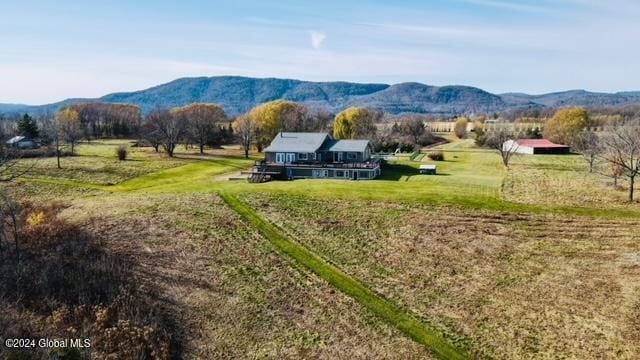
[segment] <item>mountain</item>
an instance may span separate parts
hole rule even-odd
[[[390,86],[385,89],[372,94],[353,97],[347,104],[353,106],[363,106],[379,108],[391,114],[408,113],[453,114],[476,112],[489,112],[500,111],[510,106],[502,98],[477,88],[461,86],[446,86],[440,87],[430,86],[418,83],[403,83]]]
[[[285,99],[305,103],[329,109],[333,109],[341,106],[352,97],[372,94],[387,88],[387,84],[361,84],[342,82],[308,82],[296,80],[268,78],[264,79],[225,76],[208,78],[204,77],[196,78],[185,78],[138,92],[109,94],[99,100],[109,102],[131,103],[138,105],[146,112],[158,106],[170,107],[179,106],[194,102],[209,102],[216,103],[223,107],[227,113],[236,114],[244,112],[258,104],[278,99]]]
[[[640,92],[628,92],[606,93],[590,92],[583,90],[569,90],[571,91],[557,92],[539,95],[531,95],[515,93],[509,93],[500,95],[506,102],[521,101],[525,101],[534,103],[549,107],[583,106],[586,107],[611,107],[640,103]]]
[[[287,79],[267,78],[254,78],[235,76],[182,78],[144,90],[109,94],[100,98],[88,99],[76,98],[50,104],[36,106],[15,104],[0,104],[0,113],[18,114],[23,113],[40,114],[55,111],[70,104],[82,102],[95,102],[126,103],[138,105],[146,113],[158,107],[174,107],[196,102],[218,103],[230,116],[244,112],[258,104],[277,99],[285,99],[303,103],[313,108],[336,112],[350,106],[365,106],[380,109],[391,114],[418,113],[441,115],[452,115],[465,113],[496,112],[519,108],[533,108],[575,106],[622,106],[630,104],[640,104],[640,92],[599,93],[577,90],[538,95],[517,93],[493,94],[477,88],[466,86],[431,86],[419,83],[381,84],[367,84],[343,82],[313,82]]]

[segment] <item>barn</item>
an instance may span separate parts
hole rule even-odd
[[[527,154],[570,154],[570,147],[566,145],[556,144],[546,139],[519,139],[517,140],[508,140],[503,145],[503,149],[514,149],[514,153]]]

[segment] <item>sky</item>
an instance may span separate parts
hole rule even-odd
[[[342,81],[395,83],[411,81],[434,85],[470,85],[495,93],[512,92],[541,93],[574,89],[610,92],[640,89],[640,0],[440,0],[430,1],[374,0],[270,1],[244,0],[222,1],[187,0],[177,1],[153,0],[70,1],[0,0],[0,103],[44,104],[72,97],[98,97],[112,92],[140,90],[182,77],[232,75],[291,78],[316,81]]]

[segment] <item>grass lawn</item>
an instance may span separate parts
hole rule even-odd
[[[579,156],[518,156],[508,172],[502,168],[498,154],[476,148],[471,140],[456,141],[436,147],[446,155],[435,176],[417,175],[419,164],[431,163],[427,156],[393,161],[385,168],[382,178],[372,181],[326,180],[298,180],[258,184],[223,180],[223,175],[249,168],[257,157],[243,159],[238,148],[208,149],[205,155],[181,147],[173,159],[146,148],[131,148],[130,160],[117,162],[114,151],[120,140],[79,145],[78,156],[62,158],[63,170],[55,168],[55,159],[23,160],[22,166],[33,166],[27,175],[9,186],[20,198],[30,201],[58,201],[68,206],[63,214],[96,230],[111,247],[127,247],[149,272],[145,275],[164,292],[184,326],[185,357],[245,357],[288,358],[292,357],[429,358],[427,348],[405,336],[407,323],[402,319],[384,322],[376,314],[390,304],[416,315],[416,321],[435,327],[437,333],[477,357],[518,358],[544,358],[559,354],[575,358],[631,358],[640,351],[640,303],[638,228],[640,205],[624,202],[624,191],[614,190],[600,176],[587,174]],[[292,239],[312,252],[292,261],[277,248],[281,240]],[[239,215],[216,195],[221,192],[251,205]],[[389,304],[352,300],[357,295],[341,287],[361,283],[361,299],[389,299]],[[252,219],[246,212],[256,212],[280,228]],[[329,264],[313,262],[315,253]]]
[[[120,140],[96,141],[89,144],[81,144],[76,147],[76,156],[61,157],[61,169],[57,169],[57,161],[55,157],[46,158],[26,159],[22,161],[20,169],[28,169],[25,178],[43,179],[53,181],[58,180],[81,184],[85,183],[97,185],[111,185],[119,183],[125,180],[146,174],[186,164],[185,160],[177,159],[168,159],[147,149],[129,148],[129,158],[125,161],[118,161],[114,151],[119,144],[126,144],[130,142]]]
[[[81,156],[66,158],[65,170],[58,170],[53,164],[54,159],[37,160],[49,166],[36,165],[27,176],[34,183],[56,184],[115,192],[124,191],[167,192],[214,192],[222,190],[232,193],[259,192],[297,194],[320,198],[346,198],[421,203],[503,211],[568,214],[602,217],[635,217],[640,215],[640,206],[626,204],[623,191],[611,190],[603,180],[594,175],[589,177],[579,170],[579,156],[516,157],[511,170],[507,173],[500,164],[499,157],[490,151],[475,148],[471,139],[441,145],[446,157],[444,162],[432,162],[425,156],[421,161],[397,160],[386,167],[382,178],[374,181],[326,180],[299,180],[291,182],[271,182],[257,185],[239,181],[220,181],[217,176],[249,168],[257,157],[246,160],[240,157],[240,149],[209,150],[207,156],[200,156],[192,150],[179,149],[176,158],[167,158],[148,149],[132,149],[132,161],[118,162],[113,152],[118,141],[81,146],[78,151]],[[421,163],[435,163],[438,167],[438,176],[418,175],[417,169]],[[606,201],[608,206],[602,207],[602,201]],[[561,190],[571,186],[571,191]],[[533,191],[537,187],[541,191]]]
[[[633,209],[640,212],[640,201],[632,205],[627,203],[628,192],[626,188],[627,184],[620,180],[621,187],[617,189],[613,187],[613,180],[596,173],[589,173],[587,165],[581,156],[576,155],[568,156],[524,156],[516,158],[511,170],[504,180],[503,193],[504,199],[531,204],[575,206],[616,209]]]
[[[594,198],[612,197],[608,201],[610,206],[603,207],[595,203],[564,202],[558,201],[554,193],[548,191],[532,201],[527,195],[527,191],[504,191],[505,187],[510,186],[513,175],[536,182],[537,176],[527,176],[530,167],[538,168],[549,166],[559,169],[551,175],[557,179],[580,176],[574,169],[579,160],[579,156],[527,158],[523,156],[515,158],[512,170],[508,172],[503,169],[499,156],[492,152],[484,149],[469,148],[465,149],[445,150],[445,162],[431,162],[426,156],[422,161],[396,160],[386,167],[382,178],[373,181],[327,180],[310,179],[287,182],[271,182],[257,185],[240,182],[229,182],[217,184],[212,187],[236,193],[253,192],[275,193],[286,195],[300,195],[320,199],[343,199],[388,201],[408,203],[455,206],[462,208],[481,209],[499,211],[578,215],[615,218],[620,217],[635,218],[640,217],[640,204],[629,204],[616,192],[616,196],[611,197],[612,192],[603,181],[582,191],[589,194]],[[434,176],[417,174],[420,163],[429,163],[438,165],[438,175]],[[564,198],[569,198],[574,194],[570,191],[564,193]],[[531,161],[539,161],[540,164],[531,165]],[[205,186],[198,190],[207,190]]]

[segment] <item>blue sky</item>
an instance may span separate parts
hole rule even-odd
[[[0,0],[0,102],[40,104],[72,97],[96,97],[110,92],[138,90],[185,76],[243,75],[261,77],[282,77],[321,81],[336,80],[391,83],[414,81],[435,85],[458,84],[476,86],[497,93],[511,91],[538,93],[579,88],[600,91],[640,90],[640,0],[556,0],[528,1],[524,0],[376,1],[327,0],[319,1],[198,1],[194,0],[174,1],[67,1]]]

